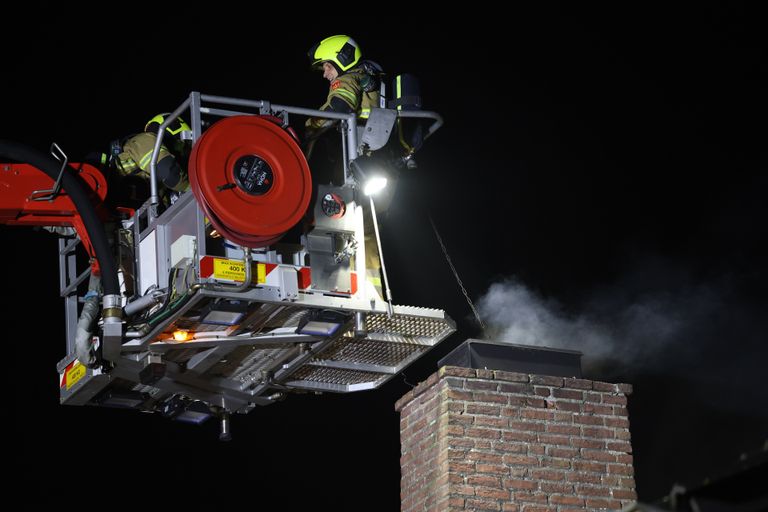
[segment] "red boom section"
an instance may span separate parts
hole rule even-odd
[[[29,164],[0,163],[0,224],[27,226],[55,226],[74,227],[90,257],[96,258],[90,239],[76,207],[63,189],[57,197],[51,200],[37,201],[32,198],[34,191],[53,189],[54,181],[46,174]],[[103,203],[107,193],[107,183],[101,172],[90,164],[69,164],[78,171],[78,177],[94,192],[92,199],[98,211],[104,214]],[[36,194],[35,197],[41,197],[45,194]]]

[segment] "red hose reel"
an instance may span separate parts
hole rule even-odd
[[[218,121],[205,131],[192,150],[189,162],[189,174],[191,189],[215,229],[227,239],[240,245],[255,248],[267,246],[276,242],[292,227],[301,220],[311,200],[312,186],[310,170],[303,152],[293,137],[269,116],[234,116]]]

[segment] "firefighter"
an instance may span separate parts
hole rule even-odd
[[[346,114],[356,112],[359,120],[365,121],[369,116],[371,109],[380,106],[379,84],[384,70],[374,62],[361,59],[362,53],[359,46],[351,37],[344,35],[335,35],[325,39],[311,48],[308,53],[312,68],[323,72],[323,77],[330,82],[328,97],[320,110]],[[383,298],[380,268],[381,264],[375,237],[371,212],[366,209],[364,215],[364,222],[366,258],[366,281],[370,295],[378,295],[379,299]],[[333,119],[309,118],[305,124],[307,141],[306,154],[310,158],[316,139],[337,123]],[[315,180],[333,176],[322,173],[323,164],[312,166]]]
[[[144,132],[131,136],[121,144],[117,141],[112,143],[112,152],[114,156],[114,164],[120,176],[139,176],[149,180],[150,174],[150,162],[157,138],[157,130],[169,114],[165,113],[156,115],[145,125]],[[157,160],[157,178],[167,188],[177,192],[182,192],[189,189],[189,182],[185,168],[188,154],[188,143],[181,138],[182,132],[192,130],[181,118],[177,118],[166,129],[167,134],[164,136]]]
[[[348,113],[357,112],[359,119],[367,119],[370,114],[370,109],[379,106],[379,76],[382,72],[381,67],[374,62],[361,60],[362,53],[359,46],[351,37],[344,35],[335,35],[325,39],[311,48],[308,53],[313,69],[323,72],[323,77],[330,82],[327,100],[319,109],[339,113]],[[308,140],[315,139],[328,128],[336,124],[333,120],[317,118],[309,118],[306,123]]]

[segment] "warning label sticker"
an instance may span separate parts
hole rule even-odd
[[[213,274],[215,278],[224,279],[243,282],[245,279],[245,267],[244,262],[240,260],[223,259],[215,258],[214,263]]]
[[[68,390],[76,384],[80,380],[86,375],[87,371],[86,367],[81,363],[79,361],[75,361],[73,365],[69,368],[67,368],[66,373],[65,379],[66,383],[66,389]]]

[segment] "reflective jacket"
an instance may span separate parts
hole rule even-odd
[[[123,145],[122,152],[116,157],[116,167],[122,176],[137,175],[150,179],[150,162],[157,138],[155,133],[143,132],[129,138]],[[169,152],[165,146],[161,146],[158,157],[157,166],[159,179],[172,189],[178,191],[183,191],[189,189],[189,183],[185,172],[178,166],[173,155]]]
[[[379,107],[379,91],[364,92],[361,83],[368,78],[362,66],[358,66],[339,76],[331,82],[326,102],[321,106],[320,110],[342,113],[358,112],[358,118],[365,119],[369,117],[371,108]],[[312,118],[306,122],[307,127],[317,129],[322,128],[332,122],[331,120]]]

